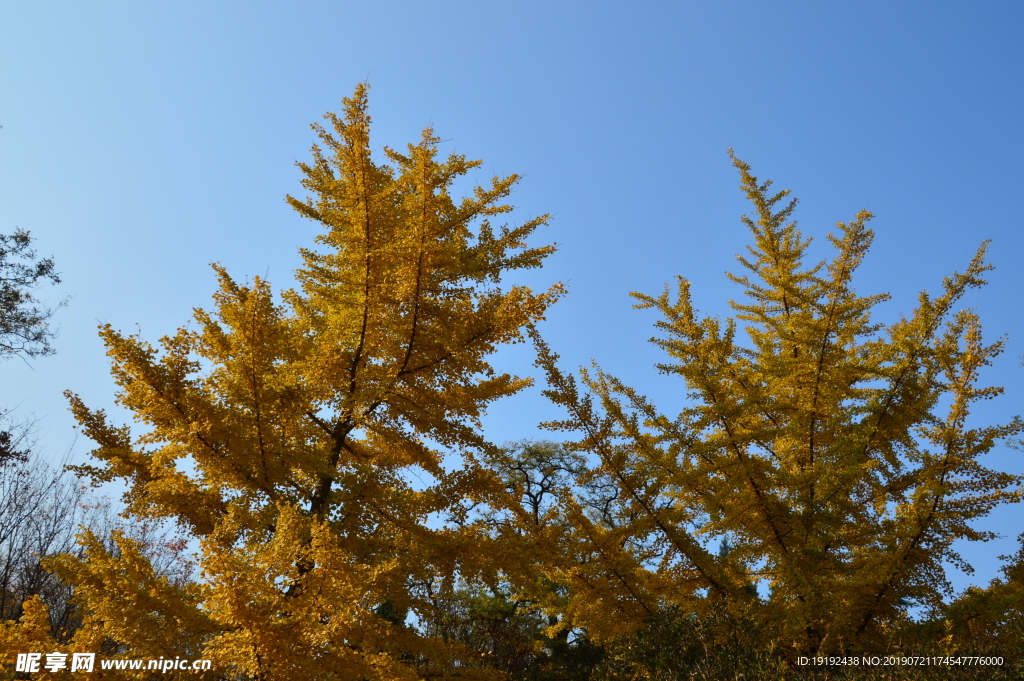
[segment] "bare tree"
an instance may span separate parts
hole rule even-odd
[[[24,601],[37,594],[49,608],[53,635],[61,640],[74,626],[69,589],[55,576],[45,570],[41,563],[41,557],[63,553],[74,553],[77,548],[75,535],[80,525],[95,524],[97,508],[90,508],[84,501],[82,488],[69,476],[31,455],[31,447],[24,447],[28,428],[23,426],[15,438],[22,446],[18,460],[8,459],[0,469],[0,620],[16,620],[20,618]]]
[[[117,515],[109,501],[92,493],[72,475],[64,471],[64,461],[57,466],[49,465],[34,454],[27,435],[28,427],[22,426],[18,440],[24,455],[18,460],[10,460],[0,467],[0,620],[17,620],[21,617],[25,600],[38,595],[48,608],[52,635],[57,640],[68,640],[81,623],[75,613],[72,588],[44,567],[46,557],[67,554],[81,557],[84,553],[76,537],[86,530],[97,536],[106,538],[107,550],[116,556],[119,550],[112,537],[117,532],[138,544],[156,572],[179,584],[193,579],[192,564],[185,556],[186,544],[173,533],[156,523],[127,523]]]

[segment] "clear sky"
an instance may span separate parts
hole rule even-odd
[[[40,418],[41,446],[55,459],[70,448],[83,461],[90,444],[75,437],[61,391],[77,391],[90,406],[112,408],[113,386],[95,328],[100,322],[155,340],[187,322],[193,307],[208,305],[215,283],[208,263],[220,261],[239,279],[260,274],[283,288],[317,229],[284,204],[285,193],[303,195],[294,161],[309,159],[310,126],[364,80],[369,81],[375,145],[403,146],[431,123],[450,149],[486,161],[476,180],[520,172],[516,221],[550,211],[555,219],[537,240],[561,244],[544,269],[519,278],[533,285],[567,281],[571,294],[551,312],[543,331],[568,368],[596,361],[670,410],[681,402],[682,386],[650,368],[661,357],[649,343],[654,314],[631,310],[630,291],[656,293],[678,273],[689,278],[701,310],[722,315],[738,290],[724,278],[748,239],[738,216],[748,211],[726,148],[802,199],[796,218],[820,248],[833,225],[865,207],[875,213],[876,243],[860,274],[859,293],[892,292],[878,318],[890,321],[911,308],[920,289],[938,290],[943,276],[965,266],[981,241],[992,238],[990,285],[966,300],[982,314],[989,339],[1006,335],[1008,351],[985,376],[1007,393],[978,413],[976,424],[1006,419],[1024,411],[1021,187],[1024,183],[1024,2],[829,1],[520,2],[164,1],[2,1],[0,10],[0,232],[29,229],[43,254],[54,256],[65,283],[50,298],[73,297],[58,314],[58,356],[0,366],[0,403]],[[534,390],[493,408],[485,425],[496,441],[537,436],[536,422],[559,416]],[[1002,509],[982,525],[1006,535],[1006,540],[962,548],[979,570],[972,578],[952,573],[956,586],[988,582],[1024,527],[1018,507]],[[518,346],[498,357],[502,368],[535,375],[527,348]],[[1022,454],[1002,447],[988,464],[1022,474]]]

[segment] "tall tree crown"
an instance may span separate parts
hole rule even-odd
[[[867,210],[829,236],[835,257],[810,267],[803,264],[809,243],[789,219],[797,203],[752,175],[748,165],[732,157],[757,215],[743,219],[754,241],[739,261],[748,273],[729,277],[744,288],[744,299],[730,303],[737,315],[725,321],[699,315],[692,304],[689,282],[679,277],[676,294],[638,295],[639,307],[660,311],[659,336],[651,340],[670,357],[658,370],[681,378],[692,400],[676,417],[664,415],[640,393],[600,370],[582,373],[587,394],[555,366],[555,356],[541,344],[553,399],[568,409],[569,419],[551,426],[578,431],[584,436],[573,447],[596,454],[601,464],[593,474],[614,482],[620,490],[620,523],[613,526],[578,515],[579,531],[598,549],[589,571],[621,576],[609,582],[562,575],[579,589],[580,616],[590,622],[612,615],[594,603],[614,603],[635,613],[634,623],[668,606],[702,612],[713,601],[775,623],[777,633],[803,652],[869,644],[912,603],[937,606],[949,589],[941,563],[965,564],[951,546],[957,539],[984,540],[994,537],[969,524],[999,504],[1019,500],[1018,477],[985,468],[979,459],[1001,440],[1021,431],[1020,420],[1001,426],[970,428],[965,421],[973,403],[999,394],[1002,389],[976,386],[980,370],[1002,351],[1002,341],[986,345],[976,313],[954,308],[968,289],[984,285],[984,244],[964,273],[945,278],[941,295],[921,294],[916,310],[891,325],[872,324],[870,311],[888,296],[858,296],[851,282],[872,241]],[[627,539],[647,552],[630,555],[618,549]],[[710,548],[720,540],[730,547],[716,555]],[[741,342],[740,323],[750,342]]]
[[[253,678],[412,678],[423,665],[442,675],[456,667],[474,668],[463,650],[402,625],[410,609],[425,618],[431,605],[416,588],[445,575],[493,571],[473,532],[439,528],[426,522],[433,514],[458,512],[465,499],[486,496],[498,487],[472,460],[472,452],[491,448],[479,432],[479,419],[488,403],[522,389],[529,380],[495,372],[488,357],[500,344],[516,342],[562,293],[560,286],[538,294],[523,286],[499,287],[504,272],[538,266],[554,247],[527,248],[526,240],[547,215],[513,226],[492,226],[488,219],[512,211],[504,201],[519,178],[498,178],[459,202],[448,193],[454,181],[480,164],[457,154],[437,160],[438,139],[430,129],[403,154],[386,148],[387,166],[374,161],[370,147],[366,87],[360,85],[340,115],[328,114],[311,162],[298,164],[311,197],[286,199],[298,212],[323,227],[315,248],[303,249],[297,287],[276,300],[268,281],[240,284],[215,265],[220,284],[212,311],[196,309],[193,326],[162,339],[158,348],[106,326],[101,328],[119,388],[118,399],[147,430],[138,440],[71,394],[72,409],[88,436],[99,444],[92,454],[100,464],[78,468],[98,480],[124,480],[129,515],[176,520],[201,542],[204,582],[179,589],[149,584],[157,578],[143,566],[135,566],[142,589],[154,587],[145,615],[118,588],[119,563],[91,541],[91,561],[66,561],[62,568],[74,584],[93,584],[83,602],[108,637],[141,648],[156,618],[183,628],[179,644]],[[465,465],[448,471],[441,464],[445,449],[466,453]],[[413,487],[410,471],[424,484]]]

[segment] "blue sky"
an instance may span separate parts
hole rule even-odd
[[[571,294],[553,309],[543,331],[568,368],[592,359],[668,408],[682,402],[682,387],[650,368],[661,356],[649,343],[654,314],[631,310],[630,291],[657,292],[678,273],[691,279],[696,302],[704,312],[723,314],[738,291],[725,277],[748,240],[738,216],[748,211],[726,148],[802,199],[796,217],[822,257],[825,232],[865,207],[875,213],[876,242],[858,280],[860,293],[891,292],[878,318],[891,321],[912,307],[920,289],[938,290],[943,276],[964,267],[982,240],[992,239],[990,285],[965,301],[981,313],[989,339],[1006,335],[1008,350],[985,377],[1008,390],[978,414],[977,424],[1006,419],[1024,410],[1021,193],[1024,150],[1024,4],[1017,2],[766,2],[735,1],[503,3],[461,2],[116,2],[0,3],[0,231],[31,230],[41,252],[54,257],[65,281],[51,299],[73,296],[58,316],[57,357],[0,365],[0,403],[40,418],[41,446],[56,458],[69,448],[82,460],[89,444],[75,438],[61,391],[71,388],[93,406],[112,408],[113,386],[95,328],[100,321],[154,340],[187,322],[193,307],[207,305],[215,286],[209,263],[219,260],[238,278],[267,275],[279,288],[290,285],[299,246],[309,245],[317,227],[293,213],[282,197],[301,193],[295,161],[308,159],[312,124],[368,79],[376,145],[403,146],[432,123],[448,149],[486,160],[477,182],[496,174],[521,173],[516,221],[550,211],[555,217],[537,241],[561,244],[544,269],[518,279],[535,286],[567,281]],[[492,409],[485,425],[496,441],[537,435],[536,422],[559,415],[532,390]],[[1017,508],[1005,508],[982,525],[1007,535],[1007,540],[962,548],[979,570],[973,578],[953,574],[956,586],[989,580],[1023,528]],[[535,375],[527,349],[519,345],[496,360],[507,370]],[[1021,474],[1021,454],[1001,448],[988,464]]]

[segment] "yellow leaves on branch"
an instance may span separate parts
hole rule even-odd
[[[665,614],[747,624],[795,654],[879,648],[912,604],[937,605],[948,590],[942,561],[963,564],[952,543],[992,538],[969,524],[999,504],[1020,499],[1019,478],[983,467],[980,458],[1024,423],[968,428],[971,407],[1001,390],[977,385],[979,373],[1003,348],[985,343],[977,314],[955,309],[966,292],[985,283],[984,244],[965,272],[946,278],[940,296],[921,294],[917,308],[891,325],[873,323],[870,313],[887,295],[858,296],[852,280],[874,239],[866,210],[828,236],[835,257],[806,266],[809,242],[790,219],[797,204],[732,157],[756,215],[742,218],[753,240],[731,280],[744,290],[726,321],[698,313],[685,278],[659,295],[634,294],[640,307],[661,313],[655,344],[668,355],[657,370],[679,380],[691,399],[678,415],[664,414],[641,393],[596,367],[577,378],[564,372],[534,327],[564,292],[559,284],[541,293],[502,281],[513,270],[539,267],[554,246],[527,246],[547,215],[511,226],[490,223],[513,210],[505,201],[520,178],[498,177],[458,201],[450,193],[456,181],[482,163],[457,154],[438,159],[439,139],[430,128],[404,150],[372,154],[366,87],[360,85],[339,114],[327,114],[309,163],[299,163],[307,198],[286,197],[293,209],[322,228],[313,247],[302,249],[297,288],[277,293],[265,279],[240,284],[219,264],[213,306],[155,346],[106,326],[101,328],[121,404],[141,426],[139,437],[69,393],[73,414],[95,447],[93,464],[75,468],[98,483],[117,480],[125,485],[126,514],[135,519],[174,521],[200,546],[201,583],[177,583],[158,573],[131,539],[82,536],[86,558],[60,557],[51,565],[74,586],[84,622],[72,644],[143,657],[209,658],[219,673],[257,679],[497,678],[490,656],[473,647],[472,613],[503,612],[507,647],[523,659],[539,654],[541,633],[566,646],[570,628],[582,628],[593,642],[621,639]],[[489,358],[499,346],[524,340],[534,339],[551,398],[567,415],[550,428],[577,433],[572,444],[536,443],[517,452],[496,448],[480,434],[480,419],[490,402],[522,390],[530,380],[496,372]],[[4,624],[0,643],[29,647],[46,639],[45,610],[34,600],[18,624]],[[460,466],[441,465],[451,451],[464,455]],[[995,588],[978,602],[1005,599]]]
[[[660,312],[658,345],[670,359],[656,368],[681,379],[692,400],[677,416],[665,415],[636,391],[603,372],[582,372],[583,391],[555,366],[557,357],[538,339],[552,399],[567,410],[568,417],[550,427],[581,434],[570,448],[599,458],[598,474],[615,493],[613,504],[604,507],[605,525],[617,528],[618,546],[647,547],[646,576],[631,579],[638,586],[626,594],[628,570],[604,548],[586,515],[576,514],[576,533],[593,537],[576,560],[595,573],[621,576],[619,582],[565,580],[581,626],[600,629],[634,611],[632,628],[640,626],[646,609],[676,608],[699,615],[715,602],[735,619],[753,618],[797,651],[845,650],[882,645],[888,625],[902,617],[908,604],[938,605],[948,589],[941,561],[963,562],[950,546],[958,539],[985,540],[993,536],[972,529],[968,523],[1003,502],[1020,500],[1019,478],[984,467],[978,460],[998,442],[1022,431],[1022,422],[970,429],[965,423],[973,403],[1002,393],[1000,388],[976,388],[979,370],[1002,351],[1002,342],[984,344],[977,315],[954,308],[968,289],[984,284],[984,244],[965,272],[948,277],[938,298],[922,293],[918,309],[889,326],[871,322],[870,313],[888,295],[858,296],[851,280],[871,244],[870,213],[863,211],[828,238],[837,252],[832,259],[809,267],[803,264],[809,242],[789,219],[797,203],[752,175],[748,165],[732,157],[757,215],[743,218],[754,240],[739,262],[749,273],[729,278],[744,288],[744,300],[731,302],[735,318],[701,317],[692,305],[689,283],[680,277],[675,295],[636,295],[638,306]],[[738,324],[743,323],[749,343],[742,344]],[[710,542],[722,542],[718,556],[710,552]]]
[[[427,443],[470,454],[492,448],[479,433],[479,418],[490,402],[522,389],[530,381],[493,371],[488,357],[501,344],[514,343],[563,294],[560,285],[538,294],[523,286],[501,287],[503,274],[538,266],[554,247],[528,247],[526,241],[547,215],[513,226],[493,226],[489,220],[513,210],[505,201],[519,177],[496,178],[458,202],[448,193],[456,180],[481,164],[459,155],[438,160],[438,139],[429,128],[404,154],[385,148],[386,166],[371,153],[366,88],[360,85],[339,114],[328,114],[310,163],[298,163],[309,198],[286,200],[323,229],[314,248],[302,249],[297,288],[276,297],[268,281],[241,284],[215,264],[219,287],[211,310],[195,310],[194,323],[153,346],[108,326],[101,329],[119,389],[118,402],[133,413],[145,432],[137,439],[69,394],[76,418],[97,447],[92,453],[98,464],[78,469],[98,481],[118,479],[126,484],[127,513],[139,517],[174,520],[202,543],[203,587],[165,594],[157,576],[132,567],[130,550],[90,566],[67,559],[63,567],[80,588],[84,608],[104,618],[106,635],[124,645],[148,647],[151,638],[168,635],[149,616],[180,630],[180,651],[257,678],[415,678],[424,667],[443,675],[461,665],[461,676],[477,674],[458,659],[467,652],[376,614],[383,603],[401,614],[430,608],[413,586],[459,570],[466,556],[475,556],[471,571],[498,569],[477,555],[475,530],[431,529],[425,521],[433,514],[458,512],[465,500],[489,495],[493,478],[467,458],[464,469],[446,472],[440,465],[445,452]],[[129,612],[146,593],[152,601],[142,619],[110,615],[119,607]],[[414,489],[407,473],[418,468],[426,488]],[[139,583],[129,588],[110,578],[117,571]],[[116,562],[99,577],[89,577],[106,562]]]

